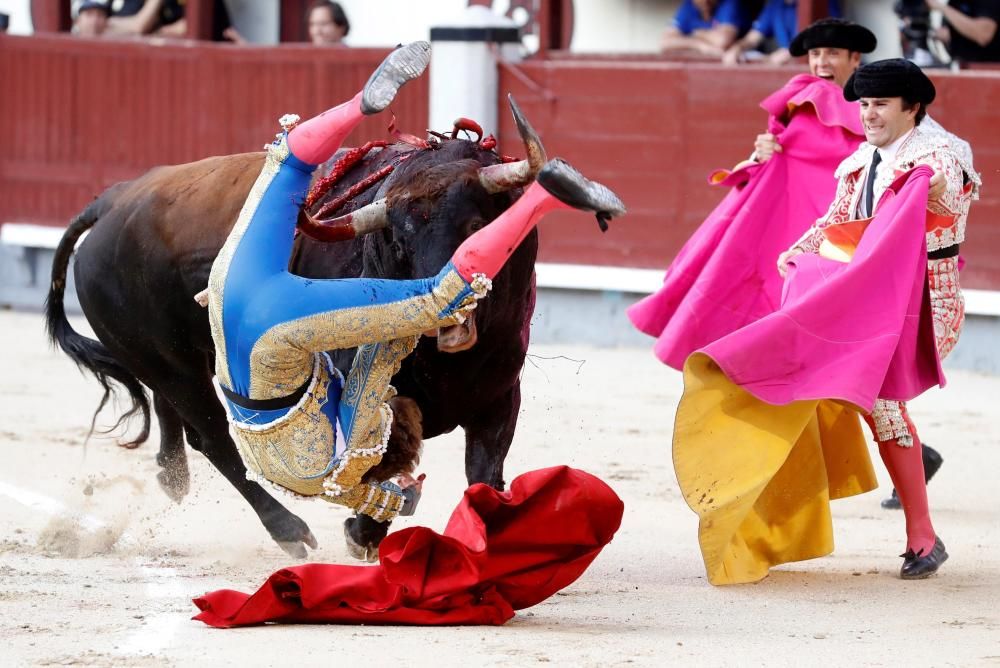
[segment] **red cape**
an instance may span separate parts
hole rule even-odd
[[[620,499],[605,483],[590,474],[563,466],[529,472],[513,480],[509,492],[500,492],[480,483],[469,487],[441,536],[426,527],[407,528],[389,535],[381,544],[378,566],[310,564],[283,569],[273,574],[257,592],[251,595],[229,590],[218,590],[193,600],[202,612],[193,618],[223,628],[275,622],[443,625],[502,624],[514,616],[514,611],[535,605],[576,580],[611,539],[620,525],[624,507]]]

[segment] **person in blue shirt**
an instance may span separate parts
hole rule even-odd
[[[739,0],[684,0],[677,12],[671,25],[665,31],[661,41],[662,52],[692,50],[702,54],[721,58],[725,52],[750,26],[751,19]]]
[[[791,42],[798,31],[798,0],[769,0],[747,34],[737,41],[727,50],[722,59],[724,64],[733,65],[746,61],[746,52],[758,49],[769,39],[775,47],[764,59],[767,64],[780,65],[789,62],[792,57],[788,50]],[[828,10],[830,17],[840,18],[839,0],[830,0]]]

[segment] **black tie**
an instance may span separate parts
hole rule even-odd
[[[876,169],[882,159],[879,151],[875,150],[869,169],[866,184],[865,207],[865,216],[869,218],[872,214],[874,197],[873,189],[876,173]]]

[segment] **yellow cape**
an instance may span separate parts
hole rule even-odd
[[[678,407],[673,438],[674,467],[685,501],[700,516],[699,540],[709,580],[714,585],[754,582],[767,576],[770,566],[827,555],[833,550],[832,522],[829,501],[873,490],[877,484],[857,407],[828,400],[798,401],[781,407],[765,403],[729,380],[712,359],[698,352],[687,359],[684,369],[684,393]]]

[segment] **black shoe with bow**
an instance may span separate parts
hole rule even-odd
[[[925,482],[929,482],[940,468],[943,462],[943,458],[937,451],[926,444],[922,444],[921,451],[925,475]],[[893,489],[890,497],[881,501],[881,507],[887,509],[901,509],[901,504],[895,489]]]
[[[936,573],[941,565],[949,558],[943,543],[939,538],[935,536],[935,542],[931,552],[925,555],[923,550],[917,553],[909,550],[901,556],[904,560],[900,573],[900,579],[910,580],[923,579]]]

